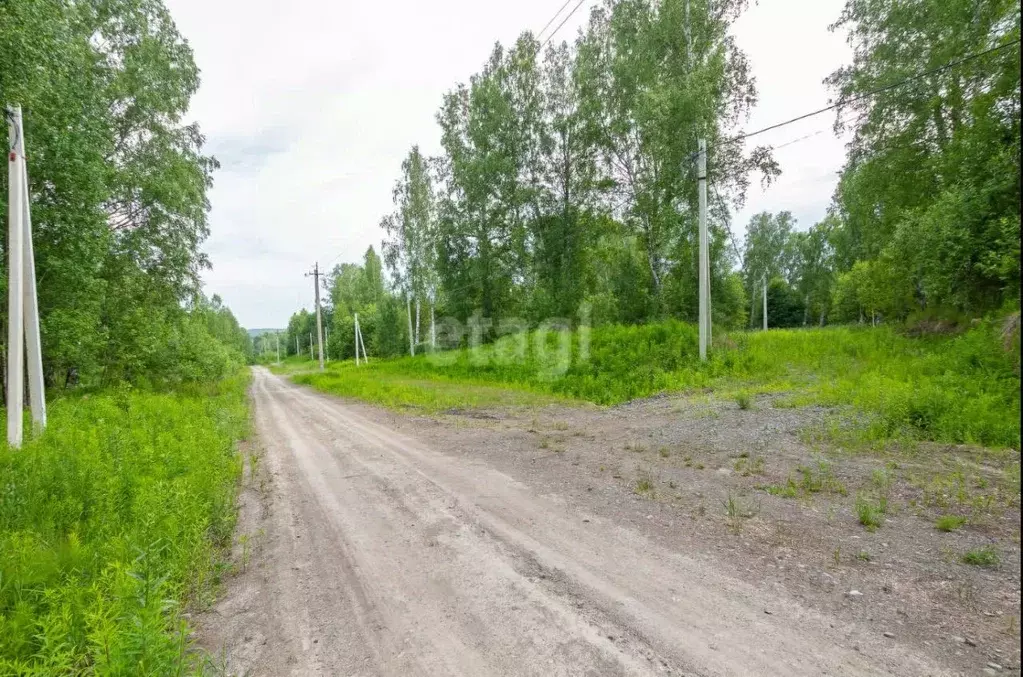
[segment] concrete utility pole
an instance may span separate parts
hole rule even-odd
[[[768,308],[767,303],[767,288],[766,273],[764,273],[762,278],[763,288],[763,329],[766,331],[768,328],[768,314],[767,312]]]
[[[320,292],[319,281],[320,273],[318,269],[318,261],[314,266],[314,270],[306,275],[314,278],[315,297],[317,332],[317,343],[319,355],[319,365],[320,371],[324,371],[323,331],[320,304]]]
[[[415,341],[416,345],[420,345],[420,300],[417,295],[415,306]]]
[[[710,333],[709,268],[709,245],[707,227],[707,164],[706,143],[705,139],[699,139],[698,174],[699,185],[698,190],[699,212],[699,350],[701,360],[706,360]]]
[[[356,313],[354,317],[355,321],[355,338],[356,342],[355,346],[356,352],[356,365],[360,364],[358,358],[360,347],[361,345],[362,354],[364,363],[368,364],[368,358],[365,347],[363,338],[361,332],[361,328],[358,319],[358,314]]]
[[[21,108],[14,106],[4,110],[9,130],[9,232],[8,249],[9,253],[8,362],[7,401],[8,443],[15,448],[20,448],[23,438],[24,359],[27,355],[29,394],[34,429],[38,434],[46,425],[46,405],[42,366],[37,295],[34,265],[30,202]]]
[[[359,349],[358,316],[358,313],[354,313],[354,338],[355,358],[355,362],[357,366],[360,364]]]
[[[413,327],[411,311],[411,301],[410,296],[406,293],[409,339],[410,349],[410,355],[414,357],[415,355],[415,338],[413,332]]]
[[[276,340],[276,347],[277,359],[277,363],[280,364],[280,332],[275,332]]]
[[[430,340],[431,351],[436,351],[436,336],[435,313],[435,304],[433,300],[431,300],[430,313],[431,313]]]
[[[314,361],[315,357],[313,347],[313,336],[311,332],[310,331],[309,337],[309,341],[310,359]]]

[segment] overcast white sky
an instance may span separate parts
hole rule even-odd
[[[323,267],[338,261],[359,261],[370,243],[380,249],[379,218],[391,209],[390,192],[406,151],[416,142],[430,155],[439,152],[439,133],[434,118],[444,92],[479,69],[497,40],[509,45],[523,29],[539,31],[562,4],[561,0],[382,0],[373,3],[345,0],[165,0],[181,31],[193,46],[203,82],[190,111],[207,136],[208,148],[223,163],[212,192],[211,235],[205,247],[215,266],[204,277],[208,294],[219,293],[246,328],[283,327],[292,312],[312,305],[312,283],[302,275],[318,260]],[[733,32],[750,59],[762,99],[746,127],[750,131],[826,105],[829,97],[821,79],[851,58],[843,36],[826,30],[838,15],[844,0],[759,0],[736,24]],[[828,113],[757,137],[754,142],[778,146],[815,132],[823,132],[775,151],[784,175],[766,191],[751,190],[746,208],[732,219],[738,235],[753,212],[789,209],[805,228],[825,215],[844,156],[844,143],[830,132],[833,116]],[[596,0],[587,0],[557,36],[572,39]]]

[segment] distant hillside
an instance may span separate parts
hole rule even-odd
[[[259,328],[257,329],[248,329],[248,335],[253,338],[268,333],[273,333],[279,331],[286,331],[282,329],[268,328]]]

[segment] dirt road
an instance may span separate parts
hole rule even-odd
[[[246,572],[230,583],[227,596],[204,621],[203,644],[223,651],[229,673],[259,675],[576,675],[660,674],[687,675],[934,675],[946,673],[928,659],[870,629],[829,618],[753,581],[728,578],[702,560],[667,548],[608,518],[581,513],[550,492],[543,494],[480,462],[454,457],[368,419],[340,401],[299,387],[257,368],[253,388],[256,430],[270,480],[261,512],[250,496],[240,529],[253,532],[252,554],[246,554]],[[862,634],[862,640],[852,647],[847,640]]]

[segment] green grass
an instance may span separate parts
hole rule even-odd
[[[869,532],[874,532],[883,525],[885,517],[885,510],[883,505],[878,501],[864,495],[857,496],[855,507],[856,513],[860,524]]]
[[[820,405],[851,408],[861,413],[861,435],[868,440],[916,439],[1020,449],[1020,379],[1016,355],[1003,349],[997,321],[985,321],[962,335],[912,338],[890,327],[833,327],[730,334],[719,338],[707,364],[699,362],[697,328],[684,323],[669,321],[644,326],[606,326],[566,335],[532,333],[506,337],[482,348],[390,359],[376,359],[358,369],[351,363],[331,363],[327,376],[298,374],[297,380],[334,392],[388,405],[432,408],[497,404],[508,391],[577,399],[609,405],[660,393],[712,388],[735,394],[737,403],[752,406],[752,393],[785,392],[784,406]]]
[[[985,546],[968,551],[961,556],[961,562],[975,566],[989,568],[995,568],[999,566],[1001,560],[997,551],[992,546]]]
[[[361,366],[357,367],[352,362],[333,364],[324,372],[295,369],[291,378],[297,383],[309,385],[320,390],[341,396],[357,398],[395,408],[416,409],[432,413],[445,411],[502,406],[536,406],[559,401],[557,397],[534,392],[515,385],[489,385],[481,383],[469,383],[441,378],[414,378]]]
[[[311,360],[306,354],[301,355],[293,355],[282,359],[281,364],[271,363],[267,365],[272,372],[283,375],[291,375],[308,371],[313,371],[318,369],[318,361]]]
[[[785,498],[809,497],[818,493],[846,495],[848,490],[835,474],[831,463],[824,459],[818,458],[813,464],[797,466],[796,471],[797,478],[790,474],[784,485],[772,485],[760,487],[770,494]],[[762,473],[763,467],[762,461],[759,466]],[[737,463],[736,470],[741,469]]]
[[[194,386],[163,394],[122,389],[57,400],[51,404],[48,429],[40,439],[27,442],[21,450],[0,449],[0,674],[48,674],[171,675],[202,670],[201,657],[190,649],[182,608],[210,603],[224,565],[220,554],[230,544],[235,522],[235,491],[242,466],[234,445],[247,428],[246,375],[213,386]]]
[[[958,515],[942,515],[936,521],[935,526],[937,530],[944,532],[951,532],[959,529],[966,524],[966,518]]]

